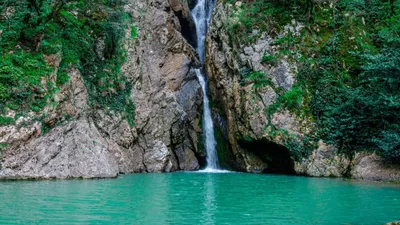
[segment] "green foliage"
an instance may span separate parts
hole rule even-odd
[[[273,55],[264,55],[261,60],[261,63],[265,64],[269,64],[273,66],[275,66],[277,63],[277,58]]]
[[[370,27],[365,26],[363,29],[374,34],[370,40],[365,37],[359,43],[357,40],[349,41],[345,34],[340,32],[332,36],[322,47],[317,58],[304,66],[298,78],[312,93],[310,107],[319,127],[321,137],[328,142],[336,145],[343,152],[353,155],[354,151],[366,150],[377,151],[389,161],[399,163],[399,149],[395,146],[389,147],[383,144],[388,135],[397,133],[400,129],[400,121],[398,114],[400,107],[400,93],[398,89],[400,85],[400,55],[399,16],[395,14],[390,17],[380,11],[383,7],[371,14],[366,14],[367,21],[371,20]],[[341,5],[349,11],[354,5]]]
[[[6,0],[0,4],[0,28],[3,32],[0,36],[0,109],[4,110],[8,106],[18,106],[19,111],[28,108],[35,111],[40,111],[48,102],[58,86],[66,84],[69,80],[68,72],[73,68],[79,69],[89,91],[91,103],[116,110],[129,112],[131,124],[133,124],[132,113],[134,106],[128,97],[130,90],[120,69],[126,57],[126,53],[122,48],[122,43],[130,17],[121,9],[125,2],[121,0],[29,0],[16,1]],[[58,68],[56,84],[49,83],[49,78],[54,69],[44,61],[44,57],[53,54],[60,55],[62,59]],[[137,38],[137,29],[132,26],[132,38]],[[96,50],[104,41],[104,51],[100,52]]]
[[[270,120],[272,115],[282,109],[286,109],[295,114],[300,118],[310,118],[311,113],[307,105],[308,99],[308,95],[305,90],[305,87],[300,85],[300,82],[295,85],[289,91],[285,91],[281,89],[274,88],[275,92],[279,95],[275,103],[271,105],[265,109],[266,113]]]
[[[231,34],[242,42],[251,43],[255,41],[264,31],[273,36],[275,36],[282,30],[283,26],[291,22],[294,17],[305,21],[308,18],[304,16],[304,12],[310,9],[311,0],[297,1],[299,0],[254,0],[252,1],[242,1],[238,8],[236,8],[236,13],[232,16],[236,17],[234,22],[228,29]],[[239,0],[226,0],[225,3],[235,4]],[[253,33],[254,29],[258,31],[258,33]]]
[[[70,76],[64,71],[60,71],[62,72],[58,73],[56,82],[58,86],[60,86],[65,84],[70,80]]]
[[[306,136],[301,140],[297,138],[292,136],[287,136],[289,137],[284,138],[284,143],[287,148],[288,148],[291,155],[294,160],[297,161],[301,162],[303,158],[307,158],[312,152],[317,147],[314,139],[314,142],[310,140],[310,138]]]
[[[337,146],[339,150],[348,154],[368,150],[377,152],[390,162],[400,163],[400,152],[398,135],[400,131],[400,94],[399,90],[400,84],[400,0],[382,1],[376,0],[366,1],[342,0],[331,4],[306,0],[255,0],[251,1],[243,1],[235,6],[232,23],[227,29],[233,37],[233,41],[242,44],[251,44],[264,33],[276,39],[274,44],[280,55],[265,55],[260,63],[274,65],[278,62],[280,57],[295,61],[299,71],[296,78],[297,84],[288,92],[273,87],[278,96],[277,102],[265,110],[268,116],[284,108],[301,117],[307,117],[315,123],[316,138]],[[308,152],[301,149],[310,141],[295,139],[283,131],[275,130],[272,125],[271,135],[283,136],[284,143],[293,152]],[[262,72],[244,73],[244,81],[249,80],[261,87],[265,85],[274,85],[263,82],[266,76]],[[305,25],[300,35],[288,33],[278,36],[285,26],[292,23],[292,19]],[[236,3],[236,0],[227,0],[226,3]]]
[[[15,123],[15,119],[11,117],[6,117],[0,116],[0,126],[9,125],[11,125]]]
[[[46,64],[42,55],[40,54],[28,53],[22,50],[18,50],[10,54],[6,54],[1,57],[0,66],[0,110],[3,111],[7,105],[7,103],[16,106],[23,107],[27,107],[31,106],[32,102],[38,101],[42,101],[46,95],[45,87],[42,87],[41,82],[42,78],[48,77],[53,70]]]
[[[135,26],[131,26],[131,37],[133,40],[137,39],[138,36],[137,29]]]
[[[270,78],[268,78],[266,74],[262,72],[257,71],[253,71],[249,73],[248,73],[246,77],[244,79],[245,81],[249,81],[253,83],[254,85],[252,86],[256,89],[269,85],[273,85],[273,84]]]
[[[282,6],[279,2],[273,1],[256,0],[254,1],[248,1],[245,3],[240,4],[240,6],[237,10],[237,12],[234,16],[237,18],[237,22],[236,22],[229,27],[229,30],[233,36],[231,37],[237,37],[239,40],[247,42],[253,42],[258,36],[253,34],[253,30],[264,31],[269,31],[276,34],[277,30],[276,29],[279,23],[288,23],[291,19],[290,15],[287,11],[286,7],[291,7],[293,1],[285,1],[285,5]],[[238,1],[234,0],[227,0],[226,3],[234,4]]]
[[[278,102],[282,102],[287,109],[292,110],[292,111],[301,107],[303,99],[304,93],[303,89],[301,87],[297,86],[295,86],[289,91],[280,96]]]
[[[311,137],[305,136],[301,139],[295,135],[291,134],[286,130],[282,129],[277,129],[271,124],[269,124],[269,136],[273,138],[279,138],[288,149],[292,158],[296,161],[300,161],[304,158],[307,158],[312,151],[317,147],[316,145],[317,141],[315,137]]]
[[[381,135],[374,139],[373,140],[373,141],[380,150],[380,154],[386,159],[391,162],[395,163],[400,161],[400,133],[390,132],[388,132],[384,131]]]

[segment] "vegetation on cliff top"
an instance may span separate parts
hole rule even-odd
[[[59,87],[69,80],[68,72],[73,68],[79,69],[89,91],[90,102],[101,107],[110,107],[115,110],[129,111],[129,121],[133,124],[133,104],[129,98],[130,88],[120,70],[126,55],[121,45],[129,17],[122,9],[124,1],[120,0],[23,0],[19,1],[5,0],[0,2],[0,109],[3,113],[6,108],[19,111],[24,110],[40,111],[47,104],[53,101],[52,97]],[[51,64],[61,59],[60,66]],[[56,80],[52,76],[57,68]]]
[[[279,55],[273,56],[267,55],[263,61],[276,63],[276,59],[285,56],[296,61],[300,69],[294,89],[279,96],[278,106],[286,108],[297,114],[309,113],[317,128],[317,137],[336,145],[340,151],[350,154],[362,150],[376,151],[391,162],[400,163],[400,101],[400,0],[372,0],[368,1],[358,0],[324,1],[302,0],[261,0],[245,1],[227,0],[226,2],[236,4],[240,9],[236,16],[239,20],[228,28],[234,41],[250,44],[264,33],[276,38],[276,44],[279,48]],[[292,21],[301,22],[305,27],[299,37],[289,33],[286,37],[277,37],[285,25],[292,23]],[[269,84],[258,73],[254,72],[260,85]]]

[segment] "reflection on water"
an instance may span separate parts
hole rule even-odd
[[[217,206],[215,203],[215,191],[216,187],[214,187],[213,181],[212,174],[208,174],[206,178],[206,182],[204,184],[204,205],[205,209],[203,211],[204,221],[201,222],[204,224],[215,224],[214,215],[214,214],[217,210]]]
[[[379,224],[400,219],[400,187],[377,184],[356,183],[332,179],[321,179],[298,177],[247,174],[241,173],[199,173],[146,174],[125,175],[117,179],[107,180],[72,180],[56,181],[0,182],[0,224],[146,224],[291,224],[295,225],[316,224]]]

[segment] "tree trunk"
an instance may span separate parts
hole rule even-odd
[[[35,52],[38,52],[41,46],[41,44],[43,40],[44,36],[44,32],[42,32],[38,34],[35,39],[35,44],[34,42],[35,46]]]
[[[306,16],[308,20],[312,20],[313,9],[314,5],[312,0],[306,0],[305,13]]]

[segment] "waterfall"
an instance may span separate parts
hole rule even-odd
[[[213,123],[211,115],[211,111],[209,105],[209,101],[207,95],[207,85],[205,75],[200,69],[195,69],[195,72],[200,83],[203,93],[203,130],[205,143],[206,153],[206,161],[207,165],[205,170],[214,170],[219,169],[218,156],[216,150],[216,140],[215,140]],[[191,12],[196,28],[197,39],[197,43],[196,50],[200,58],[201,63],[204,63],[205,57],[205,40],[209,23],[210,22],[211,14],[214,4],[213,0],[198,0],[196,5]]]
[[[200,70],[201,69],[194,69],[201,85],[203,92],[203,128],[205,144],[206,152],[206,160],[207,166],[206,164],[206,169],[217,169],[219,168],[218,161],[218,156],[216,150],[216,141],[214,135],[214,130],[208,98],[206,94],[206,87],[207,85],[203,75]]]
[[[203,64],[205,57],[205,40],[209,23],[211,18],[211,14],[214,6],[214,0],[198,0],[196,6],[192,9],[191,14],[195,24],[196,28],[197,41],[197,45],[196,50],[200,58],[200,60]]]

